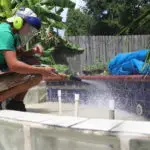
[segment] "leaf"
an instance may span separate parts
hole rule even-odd
[[[44,51],[44,52],[43,56],[50,56],[53,51],[54,53],[55,47],[52,47],[48,49]]]
[[[68,66],[60,64],[56,64],[51,66],[54,68],[55,68],[58,73],[64,73],[70,68]]]
[[[55,28],[60,29],[64,29],[68,27],[62,22],[59,22],[52,19],[47,19],[47,22],[48,20],[52,27],[53,26]]]
[[[34,4],[33,1],[34,0],[27,0],[28,4],[30,7]]]
[[[41,4],[48,4],[55,7],[56,6],[62,7],[65,8],[75,8],[75,3],[69,0],[57,0],[53,1],[49,0],[41,0]]]
[[[55,13],[50,12],[48,17],[53,19],[57,21],[62,21],[62,17],[59,15]]]
[[[55,12],[60,15],[64,10],[64,8],[60,8]]]
[[[51,12],[50,8],[49,10],[48,7],[45,5],[40,5],[39,3],[35,5],[36,8],[39,14],[40,17],[42,15],[43,17],[43,15],[49,18],[53,19],[57,21],[61,21],[62,19],[62,17],[55,13]]]
[[[4,18],[5,16],[5,12],[0,12],[0,17]]]
[[[11,8],[11,4],[10,0],[0,0],[0,6],[4,13],[5,13],[5,17],[7,18],[11,16],[12,15]]]
[[[44,64],[50,64],[48,65],[54,64],[53,59],[52,59],[49,57],[40,57],[40,61]]]

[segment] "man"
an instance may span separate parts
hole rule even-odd
[[[22,111],[26,111],[25,106],[23,102],[24,97],[28,89],[33,86],[38,84],[42,79],[44,77],[48,77],[52,80],[62,80],[66,77],[65,76],[54,73],[55,68],[47,67],[38,67],[31,65],[34,64],[39,64],[39,62],[31,56],[32,54],[36,53],[41,54],[43,53],[43,49],[40,45],[36,45],[30,52],[24,52],[18,37],[20,36],[22,40],[22,44],[25,45],[37,32],[40,28],[41,26],[41,22],[39,18],[37,16],[31,9],[21,7],[16,13],[14,17],[8,18],[6,23],[1,23],[0,26],[0,69],[2,72],[7,71],[7,73],[1,74],[0,77],[0,101],[3,101],[11,97],[11,99],[6,106],[6,109],[9,109]]]

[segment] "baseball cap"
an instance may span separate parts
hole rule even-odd
[[[14,19],[16,19],[14,18],[18,16],[24,19],[27,17],[37,17],[37,15],[29,8],[28,8],[23,7],[19,8],[19,10],[17,10],[15,15],[9,18],[7,18],[7,22],[13,22]]]

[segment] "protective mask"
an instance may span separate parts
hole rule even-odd
[[[29,29],[28,33],[24,34],[26,35],[21,35],[20,33],[21,45],[24,46],[25,46],[28,42],[32,40],[32,38],[38,34],[38,30],[30,25],[28,23],[28,27]]]

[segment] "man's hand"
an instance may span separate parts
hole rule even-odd
[[[55,72],[55,68],[49,67],[43,67],[43,72],[41,73],[45,76],[51,76],[49,75],[53,76],[56,76],[57,74]]]
[[[67,79],[66,75],[64,75],[58,74],[54,76],[48,75],[50,76],[43,76],[43,80],[50,81],[63,81]]]
[[[68,75],[62,74],[55,73],[55,69],[50,67],[44,67],[44,72],[41,74],[43,74],[43,78],[44,80],[53,81],[59,81],[64,80],[68,77],[66,76]]]
[[[34,45],[36,46],[32,48],[32,52],[35,54],[38,54],[43,55],[44,49],[40,44],[36,44],[38,45]]]

